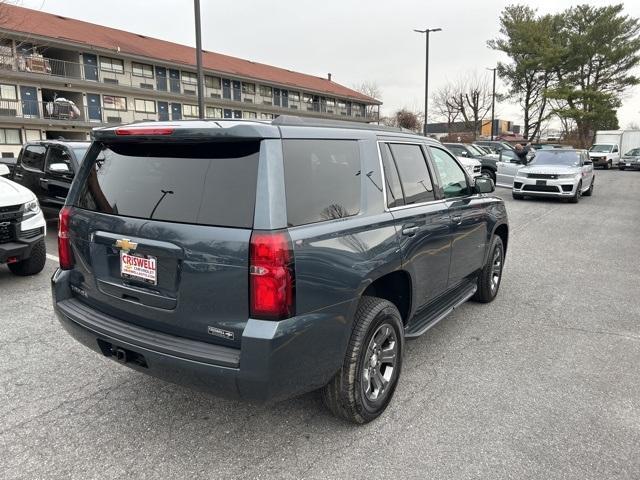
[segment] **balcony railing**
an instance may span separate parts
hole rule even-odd
[[[129,71],[112,71],[102,70],[98,66],[78,63],[36,55],[0,56],[0,71],[3,69],[79,80],[92,81],[150,91],[155,91],[189,95],[197,95],[197,86],[193,84],[184,82],[180,79],[158,76],[148,77],[136,75]],[[307,103],[293,97],[277,96],[263,96],[258,93],[244,93],[241,88],[222,87],[218,89],[205,87],[205,98],[209,100],[214,99],[220,99],[222,103],[230,102],[235,103],[243,103],[245,107],[234,106],[233,108],[249,109],[248,105],[265,106],[286,112],[297,111],[333,115],[341,117],[364,117],[365,113],[354,107],[350,109],[336,105],[332,107],[320,102]]]

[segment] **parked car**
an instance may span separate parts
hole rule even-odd
[[[269,123],[250,121],[193,121],[145,123],[98,129],[60,215],[59,244],[60,267],[52,278],[54,310],[71,336],[99,353],[142,372],[223,395],[261,401],[279,400],[321,388],[323,401],[335,415],[361,424],[372,420],[384,411],[394,392],[402,366],[405,338],[419,336],[468,299],[490,303],[498,293],[508,240],[508,223],[504,202],[494,195],[491,179],[471,179],[459,162],[437,141],[398,130],[346,122],[326,122],[283,116]]]
[[[6,178],[11,178],[14,169],[16,164],[16,158],[14,157],[10,157],[4,158],[0,158],[0,166],[4,166],[7,168],[1,171],[6,173],[0,173],[0,176],[2,176]]]
[[[620,160],[619,167],[620,170],[631,169],[636,169],[640,168],[640,148],[634,148],[623,155],[622,159]]]
[[[481,175],[492,179],[495,183],[496,179],[495,175],[497,168],[496,164],[497,162],[497,156],[487,154],[477,146],[472,144],[456,143],[444,143],[443,145],[450,151],[459,158],[473,158],[477,160],[481,163]]]
[[[37,200],[32,192],[2,176],[8,172],[8,167],[0,163],[0,264],[7,264],[12,273],[23,276],[36,274],[43,270],[46,260],[46,248],[44,239],[46,232],[46,224]]]
[[[589,151],[589,156],[594,166],[600,166],[606,169],[610,169],[614,166],[618,166],[620,161],[620,152],[617,144],[609,144],[599,143],[592,146]]]
[[[482,176],[482,166],[481,162],[475,159],[466,157],[457,157],[458,160],[463,167],[467,172],[471,178],[476,178]]]
[[[19,154],[17,162],[11,178],[16,182],[31,190],[36,196],[44,210],[57,213],[64,203],[75,174],[90,144],[89,142],[52,140],[45,140],[34,142],[28,142],[22,148]]]
[[[582,195],[589,196],[593,194],[595,179],[593,165],[586,150],[553,149],[553,150],[540,150],[532,163],[516,169],[512,184],[513,199],[522,199],[526,196],[535,196],[564,198],[568,199],[573,203],[577,203]],[[500,166],[497,175],[502,179],[504,172],[500,171]]]

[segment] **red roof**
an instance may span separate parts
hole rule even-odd
[[[56,39],[113,51],[138,56],[195,67],[195,48],[116,29],[4,3],[0,6],[1,16],[0,29]],[[223,74],[235,75],[277,84],[281,84],[347,98],[356,99],[365,103],[380,103],[379,101],[324,78],[310,75],[213,52],[203,51],[203,67]]]

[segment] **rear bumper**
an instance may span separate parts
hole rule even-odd
[[[126,366],[161,379],[226,397],[262,402],[281,400],[314,390],[326,384],[341,366],[350,332],[350,323],[344,321],[347,304],[277,322],[249,319],[242,337],[242,348],[238,349],[192,340],[138,327],[98,311],[82,302],[70,289],[68,280],[71,272],[58,270],[52,278],[53,306],[59,321],[71,336],[84,345],[101,354],[116,359],[116,352],[125,351]]]

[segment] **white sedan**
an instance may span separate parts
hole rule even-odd
[[[539,150],[530,164],[524,165],[513,162],[497,162],[497,185],[512,188],[513,199],[521,199],[527,196],[566,198],[576,204],[582,195],[591,196],[594,189],[595,178],[593,164],[585,150],[563,149],[556,149],[552,150]]]

